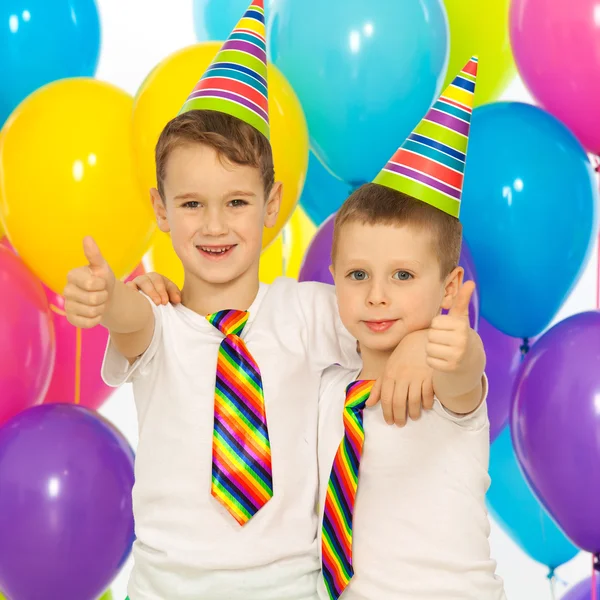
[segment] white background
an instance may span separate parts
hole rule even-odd
[[[196,42],[193,24],[193,0],[98,0],[102,27],[102,47],[97,78],[114,84],[133,94],[153,67],[173,51]],[[545,568],[527,557],[496,524],[492,523],[492,553],[498,564],[498,573],[504,578],[508,600],[544,600],[552,598]],[[130,384],[117,391],[100,411],[123,432],[135,449],[137,442],[137,423]],[[595,308],[597,262],[594,255],[576,289],[558,317],[557,321],[574,313]],[[557,571],[559,580],[556,585],[556,598],[562,596],[564,589],[591,574],[591,556],[583,553]],[[126,586],[130,565],[129,563],[111,587],[115,600],[124,600],[126,593]],[[530,97],[520,81],[516,80],[505,94],[505,99],[531,102]]]

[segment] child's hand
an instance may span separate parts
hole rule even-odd
[[[88,261],[88,265],[71,270],[66,278],[68,282],[63,293],[65,300],[65,310],[68,321],[73,325],[80,328],[90,328],[99,324],[105,312],[115,286],[115,276],[112,270],[102,255],[95,241],[90,237],[86,237],[83,242],[84,253]]]
[[[151,273],[141,275],[126,284],[129,287],[141,291],[145,294],[157,305],[165,305],[169,303],[176,304],[181,303],[181,293],[177,286],[169,279],[157,273]]]
[[[383,377],[377,380],[370,395],[367,406],[373,406],[380,400],[385,421],[390,425],[395,424],[400,427],[405,425],[408,417],[416,421],[420,417],[422,409],[429,410],[433,407],[434,397],[432,376],[434,371],[428,366],[426,350],[428,335],[428,330],[421,330],[406,335],[388,360]]]
[[[426,347],[427,363],[432,369],[446,373],[457,373],[464,369],[468,355],[469,346],[472,341],[472,334],[476,333],[471,329],[469,321],[469,306],[471,297],[475,289],[475,284],[472,280],[464,283],[460,289],[448,314],[435,316],[429,329],[428,342]]]

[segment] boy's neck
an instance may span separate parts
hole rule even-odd
[[[202,280],[194,276],[186,274],[185,281],[182,291],[182,304],[187,308],[203,316],[226,309],[247,310],[256,298],[259,288],[258,263],[255,268],[251,268],[235,280],[223,283],[213,283]]]
[[[379,378],[383,375],[386,364],[393,351],[380,351],[367,348],[361,347],[361,354],[363,365],[359,378],[365,380],[375,380]]]

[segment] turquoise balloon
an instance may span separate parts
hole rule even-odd
[[[473,255],[479,279],[482,316],[495,327],[507,335],[520,338],[537,336],[550,324],[576,283],[585,266],[597,235],[598,188],[593,169],[584,149],[572,133],[555,117],[535,106],[512,102],[487,104],[475,110],[472,118],[460,218],[464,227],[464,234]]]
[[[333,176],[311,151],[309,155],[309,162],[307,174],[302,194],[299,202],[309,217],[316,225],[320,225],[331,215],[338,210],[344,201],[350,194],[352,189],[349,185]]]
[[[242,17],[250,4],[250,0],[194,0],[194,25],[196,36],[199,41],[218,40],[226,40],[238,22]],[[264,5],[268,5],[269,0],[267,0]]]
[[[339,178],[355,186],[372,180],[425,114],[441,90],[448,58],[448,25],[443,3],[439,0],[273,0],[268,19],[269,46],[271,59],[291,83],[302,104],[308,122],[312,148],[320,160]]]
[[[92,77],[96,71],[100,49],[100,22],[95,0],[1,0],[0,5],[0,63],[2,71],[0,82],[0,127],[20,102],[38,88],[55,80],[69,77],[86,76]]]
[[[532,558],[553,570],[572,559],[580,551],[565,536],[536,498],[527,483],[519,467],[512,443],[509,427],[506,426],[491,446],[489,472],[492,482],[487,495],[487,504],[490,513],[517,545]]]

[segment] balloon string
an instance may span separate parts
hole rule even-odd
[[[556,600],[556,581],[555,570],[552,568],[550,568],[547,577],[549,581],[550,585],[550,589],[551,597],[552,600]]]
[[[596,308],[600,311],[600,235],[599,233],[598,244],[598,250],[597,273],[597,279],[596,302]],[[593,160],[595,164],[595,171],[600,174],[600,156],[594,156]]]

